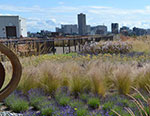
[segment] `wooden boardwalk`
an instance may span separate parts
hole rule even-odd
[[[32,52],[34,51],[39,54],[44,54],[52,52],[55,54],[56,50],[55,47],[62,47],[62,48],[63,53],[67,53],[65,51],[66,46],[67,48],[68,46],[68,50],[69,54],[71,51],[71,47],[74,47],[74,52],[80,51],[81,49],[81,45],[82,45],[87,41],[89,42],[95,40],[93,41],[97,41],[97,42],[102,40],[106,41],[109,40],[113,40],[113,36],[112,35],[108,36],[104,36],[97,35],[93,36],[80,36],[64,37],[59,37],[43,38],[28,38],[12,39],[0,39],[0,43],[2,43],[9,47],[10,49],[14,49],[14,51],[19,52]]]

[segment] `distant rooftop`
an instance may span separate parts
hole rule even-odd
[[[18,16],[20,15],[16,15],[8,14],[0,14],[0,16]]]
[[[0,14],[0,17],[19,17],[21,19],[26,19],[22,17],[21,17],[18,15],[6,14]]]

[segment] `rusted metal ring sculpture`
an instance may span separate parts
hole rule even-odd
[[[22,68],[19,60],[17,56],[9,49],[4,45],[0,43],[0,52],[8,57],[12,65],[13,70],[12,77],[10,81],[6,87],[0,91],[0,101],[1,101],[11,94],[16,88],[18,85],[21,78],[22,70]],[[5,80],[5,70],[1,62],[0,65],[0,89],[1,89]]]

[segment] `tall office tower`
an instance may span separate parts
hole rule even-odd
[[[118,27],[119,29],[119,24],[117,23],[112,23],[111,25],[112,33],[114,34],[118,34],[119,32]]]
[[[86,35],[86,31],[87,33],[86,28],[86,15],[82,13],[78,14],[78,29],[79,35]]]

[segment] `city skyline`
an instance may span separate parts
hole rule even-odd
[[[45,0],[44,2],[41,0],[28,0],[24,1],[16,0],[11,1],[7,0],[1,0],[0,3],[0,14],[3,15],[9,14],[14,15],[18,15],[27,19],[27,23],[28,31],[35,32],[45,29],[46,30],[54,31],[55,27],[59,27],[62,24],[77,24],[77,17],[76,15],[82,12],[86,14],[87,24],[88,25],[96,26],[97,25],[103,25],[103,24],[107,26],[109,31],[111,30],[111,23],[119,23],[119,27],[126,26],[127,26],[131,28],[136,27],[134,26],[141,28],[150,28],[150,5],[148,0],[138,1],[133,0],[131,1],[128,0],[125,2],[118,0],[107,0],[109,1],[95,0],[92,1],[88,0],[84,1],[86,0],[81,1],[77,0],[75,1],[71,0],[71,1],[64,0],[58,1],[60,0],[51,1]]]

